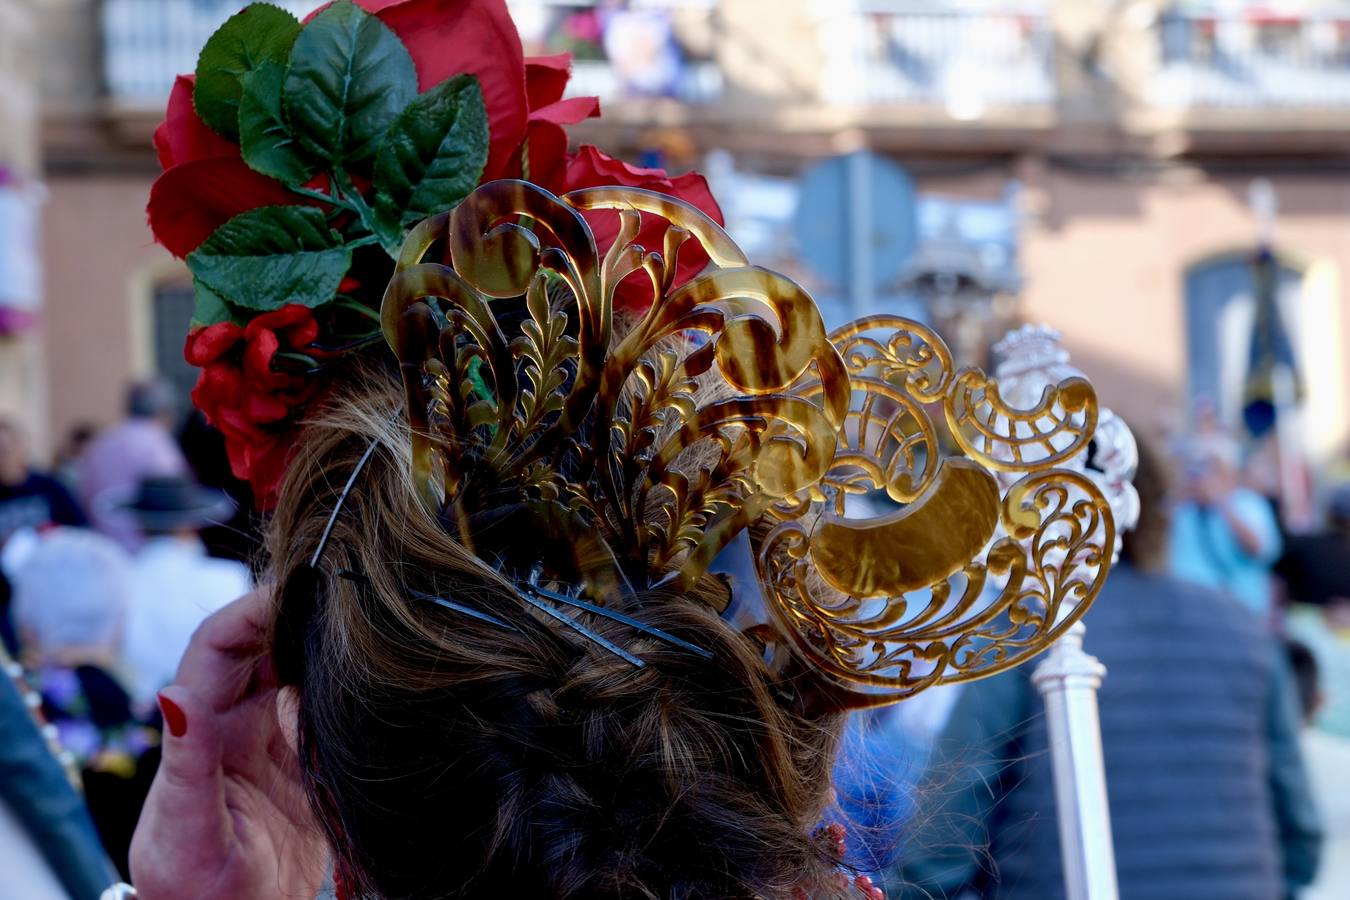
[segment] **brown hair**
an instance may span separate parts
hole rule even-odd
[[[310,799],[334,849],[338,873],[353,896],[403,897],[716,898],[845,896],[832,846],[813,834],[825,813],[838,721],[808,721],[788,711],[774,693],[760,647],[725,624],[698,598],[652,594],[618,600],[616,608],[713,652],[712,662],[600,617],[588,616],[585,624],[648,663],[640,669],[552,624],[515,597],[510,582],[455,541],[417,502],[409,476],[409,441],[393,379],[381,371],[333,402],[309,426],[287,477],[269,536],[277,602],[274,654],[280,681],[300,688],[299,753]],[[343,486],[374,438],[376,450],[345,501],[317,570],[307,564]],[[416,592],[448,597],[497,617],[511,627],[506,630],[416,598]]]

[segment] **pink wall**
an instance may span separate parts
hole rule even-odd
[[[52,177],[48,182],[51,197],[45,210],[44,241],[46,261],[45,334],[51,403],[51,434],[58,443],[73,424],[87,420],[105,424],[120,418],[124,388],[134,373],[137,315],[132,293],[138,274],[169,263],[169,254],[154,243],[143,213],[150,183],[149,177]]]
[[[1047,173],[1029,192],[1039,220],[1024,232],[1023,259],[1027,285],[1021,306],[1027,321],[1046,321],[1063,331],[1076,362],[1097,382],[1103,402],[1148,428],[1180,414],[1186,388],[1186,330],[1183,277],[1188,267],[1212,255],[1252,249],[1258,228],[1245,199],[1249,178],[1205,181],[1199,174],[1180,170],[1144,181],[1118,176]],[[1298,262],[1328,264],[1340,276],[1336,304],[1346,310],[1345,277],[1350,271],[1350,180],[1323,176],[1274,178],[1279,205],[1275,236],[1278,249]],[[1329,352],[1345,358],[1350,342],[1343,315],[1339,334],[1330,336]],[[1339,385],[1330,385],[1345,406],[1350,390],[1343,366]]]
[[[1048,322],[1061,330],[1077,364],[1098,382],[1103,402],[1149,429],[1177,416],[1185,393],[1185,327],[1182,281],[1186,267],[1209,256],[1251,247],[1257,229],[1245,201],[1248,179],[1207,180],[1199,173],[1178,169],[1163,176],[1085,175],[1027,166],[1026,200],[1033,217],[1022,237],[1026,286],[1020,309],[1024,320]],[[45,227],[47,254],[47,346],[53,439],[58,440],[77,420],[112,421],[120,415],[122,389],[137,367],[135,285],[148,282],[150,273],[181,273],[166,252],[154,245],[143,215],[149,177],[53,177]],[[1288,176],[1274,180],[1281,209],[1275,235],[1280,248],[1298,260],[1327,262],[1340,275],[1337,302],[1347,310],[1346,284],[1350,276],[1350,178]],[[995,171],[923,182],[922,190],[989,199],[999,196],[1007,178]],[[1333,340],[1342,360],[1350,356],[1350,311]],[[1338,390],[1342,407],[1350,396],[1350,382],[1343,375]],[[1332,426],[1344,436],[1345,415]]]

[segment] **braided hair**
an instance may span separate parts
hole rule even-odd
[[[339,876],[351,896],[386,898],[775,898],[847,896],[834,844],[816,834],[830,798],[829,775],[838,736],[837,719],[806,720],[774,694],[760,647],[725,623],[699,598],[652,594],[621,599],[614,608],[713,652],[713,662],[600,617],[586,616],[586,625],[647,663],[639,669],[568,632],[517,599],[511,582],[460,544],[417,502],[408,474],[409,435],[396,414],[399,390],[389,374],[379,370],[359,378],[311,422],[285,480],[269,539],[276,603],[274,657],[280,682],[298,689],[298,749],[309,798],[333,848]],[[308,564],[343,484],[374,437],[378,446],[337,516],[318,569]],[[505,628],[416,599],[440,595],[491,613]]]

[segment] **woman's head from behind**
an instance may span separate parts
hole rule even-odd
[[[24,651],[33,663],[111,663],[116,656],[131,590],[130,563],[118,544],[99,534],[79,528],[59,528],[35,538],[32,549],[17,566],[12,579],[14,620],[24,642]]]
[[[829,843],[812,837],[828,800],[835,722],[809,722],[788,712],[772,690],[760,650],[694,597],[654,595],[620,601],[615,608],[713,652],[713,662],[601,617],[586,616],[585,624],[646,663],[641,668],[564,628],[521,602],[510,582],[455,541],[419,504],[409,480],[407,429],[396,425],[397,388],[377,375],[357,394],[344,398],[314,422],[283,490],[271,537],[278,609],[274,650],[281,683],[298,688],[298,748],[312,802],[333,844],[340,873],[354,896],[403,897],[789,897],[801,891],[816,898],[837,891]],[[316,571],[307,565],[340,492],[376,435],[376,450],[345,500]],[[438,605],[428,597],[443,597],[497,617],[496,625]]]

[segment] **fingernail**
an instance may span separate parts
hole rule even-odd
[[[173,737],[181,737],[185,734],[187,727],[187,720],[184,711],[173,701],[160,692],[157,698],[166,726]]]

